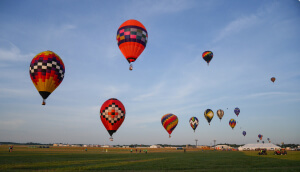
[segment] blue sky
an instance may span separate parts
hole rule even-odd
[[[300,143],[299,131],[300,91],[300,35],[300,2],[296,0],[282,0],[226,1],[222,0],[200,1],[152,1],[85,1],[67,0],[61,1],[29,0],[19,1],[1,0],[0,8],[0,141],[54,143],[115,144],[194,144],[197,138],[199,145],[211,145],[216,138],[217,143],[255,143],[261,133],[265,142],[268,137],[274,143]],[[55,51],[65,63],[65,77],[62,83],[48,98],[46,107],[41,105],[42,99],[32,83],[29,74],[29,65],[34,55],[47,50]],[[128,70],[128,63],[117,46],[116,33],[119,26],[128,19],[135,19],[143,23],[148,32],[148,42],[145,50],[134,64],[133,72]],[[114,142],[109,142],[109,136],[100,119],[99,113],[102,103],[110,98],[116,98],[123,102],[126,109],[125,121],[114,135]],[[179,122],[170,139],[161,124],[161,117],[169,112],[178,116]],[[202,51],[213,50],[214,57],[208,67],[202,57]],[[210,126],[204,118],[204,111],[209,108],[214,111],[215,115]],[[194,133],[188,122],[193,115],[199,119],[199,126]],[[217,109],[222,109],[226,112],[221,122],[216,115]],[[236,119],[237,124],[233,131],[228,124],[231,118]],[[236,106],[242,111],[237,118],[233,111]],[[270,81],[272,76],[276,77],[275,84]],[[244,129],[247,133],[246,138],[241,134]]]

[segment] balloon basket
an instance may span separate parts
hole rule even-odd
[[[108,139],[111,141],[113,141],[113,138],[111,137]]]
[[[133,68],[132,64],[130,64],[129,69],[131,72],[133,69]]]
[[[43,99],[42,105],[46,105],[45,99],[44,101]]]
[[[171,138],[171,135],[169,135],[169,138]]]

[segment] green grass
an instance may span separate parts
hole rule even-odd
[[[219,151],[203,151],[189,148],[185,154],[183,150],[147,149],[149,154],[141,153],[130,153],[129,149],[109,149],[106,153],[103,148],[89,148],[86,153],[83,148],[48,148],[50,149],[19,147],[14,147],[14,152],[8,153],[8,146],[0,146],[0,171],[40,170],[49,171],[49,170],[58,171],[84,171],[88,170],[99,171],[114,170],[141,171],[145,170],[152,171],[175,171],[179,170],[184,171],[267,171],[300,171],[300,152],[295,152],[289,151],[287,156],[277,156],[270,152],[265,156],[259,156],[255,151],[243,152]]]

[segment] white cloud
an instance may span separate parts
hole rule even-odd
[[[224,28],[222,30],[214,40],[214,42],[217,42],[223,39],[224,38],[236,33],[238,33],[243,30],[260,22],[260,18],[257,15],[253,14],[253,15],[241,17],[231,22]]]
[[[20,50],[17,46],[10,42],[5,41],[1,41],[0,44],[0,61],[27,61],[31,59],[35,55],[32,53],[26,54],[22,54]],[[7,48],[4,48],[5,47]]]

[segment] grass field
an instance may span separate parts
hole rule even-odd
[[[121,171],[145,171],[143,170],[153,171],[238,171],[300,171],[300,152],[294,151],[289,151],[287,156],[279,156],[273,155],[273,152],[268,152],[268,155],[260,156],[254,151],[239,152],[235,151],[211,151],[209,150],[203,151],[199,149],[188,149],[184,154],[183,150],[167,149],[152,149],[148,148],[148,153],[135,153],[135,149],[131,154],[130,149],[114,148],[109,148],[107,153],[104,148],[90,148],[86,151],[82,148],[61,147],[39,148],[30,148],[23,146],[14,146],[13,152],[8,153],[8,146],[2,145],[0,148],[0,171],[42,170],[47,171],[77,171],[81,170],[106,171],[110,170]]]

